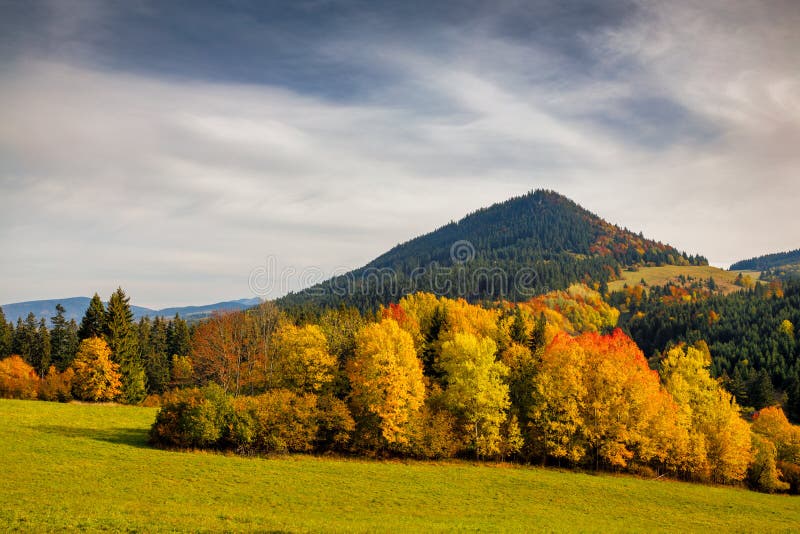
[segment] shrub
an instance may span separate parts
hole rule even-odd
[[[69,368],[60,374],[54,366],[50,366],[47,375],[41,380],[39,390],[39,398],[46,401],[69,402],[72,398],[72,382],[74,378],[74,373],[73,369]]]
[[[299,395],[284,389],[276,389],[254,397],[240,397],[234,400],[235,420],[232,425],[231,439],[240,452],[276,453],[293,452],[306,452],[312,450],[315,438],[319,428],[317,420],[317,397],[312,394]]]
[[[18,355],[14,355],[0,361],[0,397],[6,398],[25,399],[36,399],[39,385],[39,379],[34,369],[29,365]]]
[[[319,428],[317,435],[317,445],[319,449],[326,449],[342,451],[346,450],[352,439],[352,434],[355,429],[355,423],[345,402],[333,396],[325,395],[318,399],[318,412],[317,419]]]
[[[204,448],[217,447],[225,444],[225,440],[228,436],[233,419],[233,409],[232,402],[219,385],[211,384],[201,389],[195,388],[179,390],[165,394],[162,399],[163,403],[150,432],[151,443],[186,448]]]
[[[440,459],[454,457],[465,445],[458,437],[456,417],[446,410],[437,410],[425,405],[422,410],[421,416],[414,426],[410,441],[409,451],[411,455],[424,459]]]
[[[789,492],[796,495],[800,493],[800,465],[786,462],[778,462],[777,465],[782,475],[782,479],[789,484]]]

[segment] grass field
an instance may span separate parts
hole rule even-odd
[[[741,289],[733,283],[740,272],[744,275],[749,275],[753,280],[757,280],[760,275],[759,271],[729,271],[711,266],[685,266],[665,265],[657,267],[643,267],[634,272],[623,270],[621,279],[609,282],[609,290],[613,291],[622,289],[626,283],[630,286],[638,284],[643,279],[651,286],[661,286],[670,281],[676,281],[681,274],[687,277],[706,280],[712,276],[719,288],[727,293]]]
[[[670,481],[594,475],[537,468],[482,465],[379,462],[297,456],[269,459],[232,457],[217,454],[169,452],[148,448],[145,435],[156,411],[145,408],[0,400],[0,531],[108,530],[113,531],[514,531],[690,531],[785,532],[800,530],[800,498],[764,495],[739,489],[711,487]]]

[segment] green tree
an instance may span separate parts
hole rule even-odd
[[[36,332],[34,350],[32,351],[33,365],[40,377],[44,377],[49,369],[51,360],[51,340],[49,331],[45,319],[41,318]]]
[[[188,356],[190,353],[191,335],[187,323],[176,313],[175,317],[166,325],[166,340],[167,346],[166,351],[168,355]]]
[[[82,320],[78,332],[78,337],[80,341],[93,337],[103,337],[106,330],[106,309],[99,295],[95,293],[91,300]]]
[[[35,367],[33,353],[36,348],[36,342],[38,330],[35,315],[30,311],[24,322],[18,317],[16,328],[14,332],[12,346],[12,353],[21,356],[25,362]]]
[[[109,300],[105,321],[105,339],[112,353],[112,360],[120,366],[122,378],[122,398],[126,402],[135,404],[142,401],[146,394],[146,379],[145,370],[138,349],[138,335],[133,320],[133,316],[128,298],[121,287],[114,292]]]
[[[11,353],[13,338],[13,327],[9,322],[7,324],[5,314],[0,306],[0,359],[8,357]]]
[[[168,349],[167,342],[167,326],[166,321],[162,318],[156,317],[149,331],[149,337],[145,340],[139,341],[144,344],[145,350],[140,352],[144,362],[147,379],[148,392],[161,394],[166,388],[170,381],[170,361],[167,354]]]
[[[56,305],[56,316],[51,317],[52,330],[51,331],[51,358],[52,364],[56,366],[59,371],[63,371],[70,367],[76,353],[78,346],[77,325],[72,321],[67,321],[64,316],[66,310],[60,303]]]

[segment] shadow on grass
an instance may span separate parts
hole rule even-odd
[[[126,428],[106,428],[102,429],[84,428],[79,428],[67,426],[52,425],[36,426],[36,430],[46,433],[69,438],[85,438],[104,442],[129,446],[139,448],[151,448],[148,442],[148,429]]]

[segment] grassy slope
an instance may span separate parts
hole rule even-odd
[[[155,450],[145,446],[146,431],[154,415],[154,409],[0,400],[0,530],[52,530],[227,530],[358,531],[504,530],[509,531],[545,530],[786,531],[800,529],[800,499],[786,496],[769,496],[742,490],[627,477],[597,476],[537,468],[477,466],[462,462],[444,465],[359,461],[298,456],[273,459],[243,458],[204,453],[184,453]]]
[[[687,277],[706,280],[710,277],[713,277],[718,286],[727,293],[741,289],[733,283],[740,272],[745,275],[750,275],[754,281],[758,279],[760,272],[755,271],[729,271],[711,266],[681,266],[666,265],[657,267],[644,267],[634,272],[623,270],[621,279],[608,283],[610,291],[621,290],[625,284],[632,286],[640,283],[642,278],[651,286],[665,285],[669,281],[676,281],[678,276],[682,274]]]

